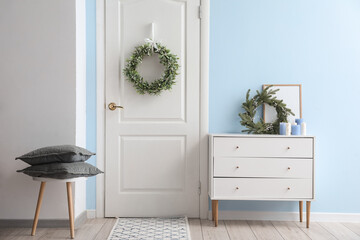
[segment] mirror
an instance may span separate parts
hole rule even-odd
[[[282,99],[286,106],[291,109],[295,116],[291,115],[288,118],[288,122],[292,124],[295,123],[295,119],[298,118],[302,118],[302,109],[301,88],[301,84],[265,84],[264,86],[263,84],[263,89],[270,85],[272,85],[271,89],[279,89],[279,90],[275,95],[277,99]],[[265,104],[264,107],[263,116],[264,122],[274,122],[276,119],[276,112],[275,108]]]

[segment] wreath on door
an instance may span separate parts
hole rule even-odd
[[[159,95],[164,90],[171,90],[173,85],[177,82],[175,80],[178,73],[179,66],[178,61],[178,57],[170,52],[171,51],[160,43],[156,43],[147,43],[143,45],[136,47],[133,53],[127,61],[127,64],[123,71],[124,75],[125,75],[127,80],[133,84],[133,86],[139,94],[143,95],[146,93],[152,95]],[[159,57],[159,62],[166,68],[160,78],[153,81],[151,83],[147,81],[141,76],[137,70],[137,68],[142,62],[145,56],[152,56],[155,52]]]

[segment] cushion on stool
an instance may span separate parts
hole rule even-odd
[[[77,146],[71,145],[59,145],[57,146],[51,146],[37,149],[21,156],[16,158],[16,160],[19,159],[31,165],[45,164],[50,163],[61,163],[82,162],[88,160],[91,156],[96,154],[91,152],[86,149]]]
[[[72,163],[54,163],[38,165],[31,166],[27,168],[16,171],[19,172],[23,172],[23,173],[33,177],[39,177],[59,179],[66,179],[80,177],[85,177],[94,176],[98,174],[103,172],[90,164],[83,162],[76,162]]]

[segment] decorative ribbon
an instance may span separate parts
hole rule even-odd
[[[156,41],[149,38],[147,38],[144,40],[145,42],[150,44],[152,48],[152,50],[153,52],[155,48],[156,51],[158,48],[157,43],[155,42]]]

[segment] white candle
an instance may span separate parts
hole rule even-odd
[[[291,135],[291,123],[286,123],[286,135]]]
[[[307,123],[303,122],[301,124],[301,135],[306,135],[306,124]]]

